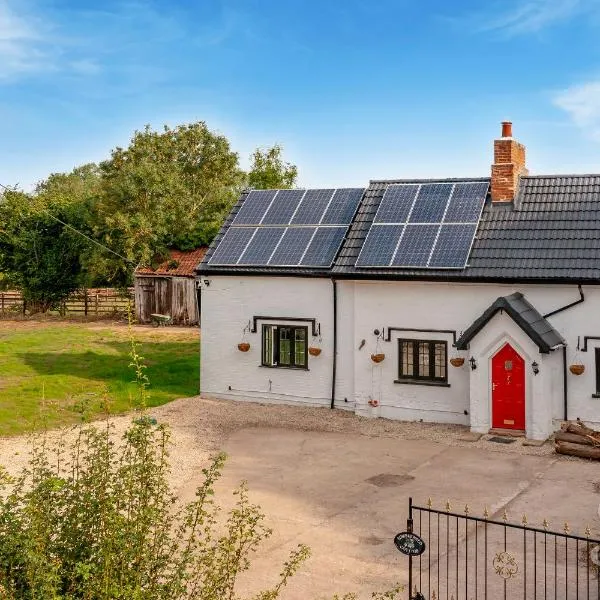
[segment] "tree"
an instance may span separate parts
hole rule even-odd
[[[58,304],[70,293],[86,284],[85,257],[91,253],[90,242],[74,230],[91,233],[89,225],[91,204],[99,181],[96,165],[85,165],[68,174],[53,174],[45,181],[39,184],[33,194],[27,194],[16,189],[5,189],[0,199],[0,268],[7,283],[21,289],[31,309],[45,311]]]
[[[109,246],[135,263],[151,264],[156,257],[165,254],[168,248],[190,249],[211,241],[237,197],[243,185],[244,175],[239,166],[239,155],[232,151],[226,138],[209,130],[204,121],[172,128],[165,126],[162,132],[153,131],[148,125],[143,131],[136,131],[127,149],[116,148],[108,161],[101,164],[102,176],[102,187],[97,206],[95,232]],[[111,274],[115,279],[131,276],[127,266],[120,263],[120,272]],[[110,257],[103,255],[102,260],[115,263]]]
[[[295,187],[297,176],[297,167],[290,163],[284,162],[281,156],[282,150],[280,145],[275,145],[262,151],[259,147],[253,154],[252,159],[251,169],[248,175],[248,184],[251,188],[258,189],[287,189]]]

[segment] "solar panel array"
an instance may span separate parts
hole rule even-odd
[[[360,202],[364,190],[356,188],[339,189],[291,190],[253,190],[249,192],[232,223],[209,260],[209,264],[215,266],[309,267],[326,268],[331,266],[340,247]]]
[[[357,260],[356,266],[367,268],[434,268],[461,269],[466,266],[489,186],[489,182],[469,182],[441,183],[393,184],[388,186],[382,198],[375,217]]]

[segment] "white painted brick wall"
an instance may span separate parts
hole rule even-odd
[[[480,380],[478,389],[474,390],[468,363],[458,369],[448,365],[450,388],[400,384],[394,383],[398,369],[398,337],[445,339],[452,357],[452,336],[447,334],[393,333],[391,342],[379,342],[380,351],[386,354],[384,362],[377,366],[369,359],[377,344],[373,330],[391,327],[456,330],[459,335],[498,297],[520,291],[543,314],[576,300],[579,294],[575,285],[538,285],[460,284],[416,282],[338,281],[338,365],[336,383],[336,407],[354,409],[360,414],[392,418],[469,424],[473,393],[489,402],[489,376],[482,377],[482,370],[476,371]],[[201,387],[203,394],[220,397],[310,404],[328,406],[330,401],[333,342],[332,283],[327,279],[264,277],[220,277],[209,277],[210,286],[202,285],[202,354]],[[237,351],[244,327],[256,315],[316,318],[321,325],[322,355],[309,358],[309,371],[260,368],[260,332],[246,336],[252,347],[248,354]],[[585,286],[586,302],[548,319],[568,341],[568,363],[578,360],[586,365],[586,372],[579,377],[568,374],[570,418],[578,417],[590,423],[600,424],[600,399],[591,398],[595,388],[594,347],[600,346],[600,341],[590,342],[588,353],[576,352],[577,336],[600,335],[600,288]],[[536,393],[554,419],[562,419],[562,350],[538,359],[541,371],[536,380]],[[482,340],[473,340],[480,345],[495,332],[493,327],[481,332]],[[366,403],[372,398],[380,401],[380,407],[374,410]],[[358,349],[364,338],[365,346]]]

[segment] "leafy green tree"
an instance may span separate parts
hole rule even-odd
[[[291,163],[285,162],[282,158],[282,149],[280,145],[275,145],[264,150],[258,149],[253,153],[252,158],[251,169],[248,175],[248,184],[251,188],[258,189],[287,189],[292,188],[296,185],[297,175],[297,167]]]
[[[0,270],[6,284],[20,288],[31,310],[45,311],[58,304],[71,292],[85,285],[88,277],[85,267],[86,258],[91,252],[91,243],[74,230],[90,233],[91,207],[99,179],[96,165],[85,165],[68,174],[54,174],[38,185],[34,193],[28,194],[16,189],[5,189],[0,197]]]
[[[204,121],[170,128],[165,126],[162,132],[153,131],[148,125],[143,131],[136,131],[128,148],[116,148],[112,153],[111,158],[102,164],[102,188],[97,206],[95,231],[107,245],[125,256],[135,264],[142,263],[149,264],[171,247],[187,249],[211,242],[243,186],[244,175],[239,166],[239,155],[232,151],[226,138],[209,130]],[[114,272],[109,276],[127,278],[129,269],[120,263],[121,273]],[[103,256],[102,261],[114,262],[109,256]]]

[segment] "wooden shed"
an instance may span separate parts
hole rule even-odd
[[[135,271],[134,280],[136,316],[139,323],[150,323],[152,314],[161,314],[171,316],[173,324],[186,325],[194,325],[199,323],[199,318],[195,272],[195,268],[202,260],[206,251],[206,246],[190,251],[171,250],[168,258],[154,269],[149,267],[140,267]]]

